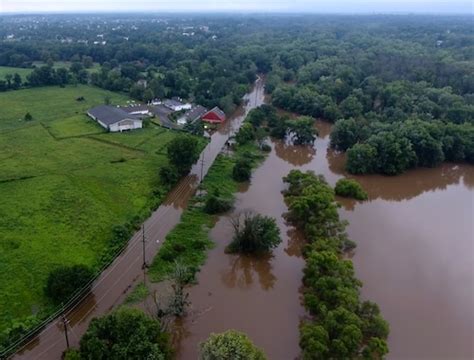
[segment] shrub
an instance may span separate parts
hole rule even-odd
[[[336,195],[353,198],[359,200],[367,200],[368,196],[361,186],[358,182],[352,179],[341,179],[336,182],[335,191]]]
[[[25,122],[26,121],[30,121],[34,119],[33,118],[32,115],[28,112],[27,112],[24,117]]]
[[[234,228],[234,235],[232,243],[227,248],[227,252],[255,253],[266,252],[276,247],[281,241],[279,228],[276,224],[275,219],[258,214],[254,215],[247,213],[242,217],[240,216],[232,220],[232,224]]]
[[[159,174],[161,182],[166,185],[170,185],[169,186],[173,185],[177,183],[179,179],[179,175],[175,167],[168,165],[160,168]]]
[[[239,182],[247,181],[250,180],[251,176],[252,165],[250,160],[245,158],[244,158],[237,160],[233,168],[232,175],[233,179]]]
[[[219,334],[211,334],[207,340],[200,344],[200,351],[199,360],[265,360],[266,358],[263,352],[253,344],[246,334],[233,330],[229,330]]]
[[[94,276],[94,271],[85,265],[77,264],[79,265],[66,266],[62,266],[53,270],[49,275],[45,289],[45,295],[51,299],[54,303],[58,304],[67,302],[74,294],[77,291],[86,285]]]
[[[92,320],[88,329],[80,341],[80,354],[82,359],[165,359],[170,358],[167,338],[165,334],[161,332],[160,322],[152,319],[145,315],[141,310],[128,308],[124,307],[100,318],[96,318]]]
[[[209,214],[215,214],[222,213],[231,209],[232,205],[232,200],[224,198],[221,197],[219,192],[217,189],[214,193],[207,197],[206,202],[204,207],[204,211]]]

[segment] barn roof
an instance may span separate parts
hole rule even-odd
[[[226,116],[223,110],[216,106],[205,114],[203,116],[204,118],[207,114],[211,113],[215,113],[219,118],[224,119],[225,119]]]
[[[194,121],[198,119],[204,115],[206,112],[207,114],[207,109],[200,105],[198,105],[189,110],[185,113],[185,116],[188,121]]]
[[[125,119],[129,119],[140,120],[139,116],[129,114],[120,108],[108,105],[99,105],[89,110],[88,113],[106,125],[111,125],[121,121]]]

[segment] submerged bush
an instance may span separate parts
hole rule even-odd
[[[233,179],[239,182],[247,181],[250,180],[251,176],[252,165],[250,160],[243,158],[238,160],[237,161],[233,168],[232,175]]]
[[[206,341],[200,344],[200,351],[199,360],[265,360],[266,358],[263,352],[253,344],[246,334],[233,330],[229,330],[219,334],[212,333]]]
[[[232,243],[225,249],[229,252],[254,253],[259,253],[268,251],[276,247],[281,241],[279,228],[276,223],[275,219],[258,214],[254,215],[247,213],[242,216],[233,219],[232,224],[234,228],[234,235]]]
[[[358,182],[352,179],[345,179],[345,178],[337,181],[335,188],[335,193],[340,196],[353,198],[359,200],[367,200],[368,195],[361,186]]]
[[[207,197],[206,202],[204,207],[204,211],[209,214],[215,214],[222,213],[231,209],[232,205],[232,200],[221,197],[219,191],[215,190],[211,195]]]

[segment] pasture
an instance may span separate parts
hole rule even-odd
[[[0,66],[0,80],[4,80],[6,75],[9,74],[14,75],[12,74],[18,73],[21,77],[23,81],[25,81],[28,74],[30,74],[33,69],[29,68],[7,67],[9,66]]]
[[[0,93],[0,102],[3,106],[0,116],[0,265],[0,331],[32,314],[46,311],[50,305],[43,295],[43,288],[49,272],[56,266],[68,264],[82,263],[97,268],[112,236],[112,227],[126,223],[132,218],[148,212],[159,200],[159,194],[166,191],[159,184],[158,169],[168,162],[163,150],[176,133],[151,125],[143,129],[127,133],[108,133],[84,114],[87,109],[104,101],[106,96],[115,104],[126,103],[127,97],[96,88],[82,85],[75,87],[50,87],[29,89]],[[23,118],[26,112],[30,112],[34,119],[26,122]],[[81,95],[85,101],[76,101]]]

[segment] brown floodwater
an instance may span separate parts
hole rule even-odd
[[[369,193],[369,201],[363,202],[342,199],[341,217],[351,222],[346,231],[358,246],[352,258],[358,278],[363,281],[362,298],[378,302],[384,317],[390,322],[389,359],[474,359],[473,343],[474,303],[474,166],[447,163],[435,169],[417,169],[395,177],[373,175],[355,177]],[[298,343],[298,324],[306,315],[302,305],[300,292],[303,263],[300,252],[303,239],[281,218],[287,209],[280,191],[285,187],[281,179],[292,169],[310,170],[324,175],[331,185],[344,175],[344,155],[328,150],[330,124],[318,122],[320,136],[313,146],[295,146],[279,141],[272,142],[272,151],[259,168],[254,171],[250,185],[242,187],[237,195],[236,207],[231,213],[220,217],[210,234],[217,246],[208,253],[208,259],[198,276],[198,284],[189,289],[192,306],[189,314],[181,324],[178,359],[196,359],[199,345],[212,332],[220,332],[231,328],[246,332],[257,345],[263,348],[269,359],[284,360],[297,358],[300,354]],[[224,254],[224,248],[232,239],[232,227],[228,219],[240,212],[249,210],[277,218],[283,241],[271,256],[261,258]]]

